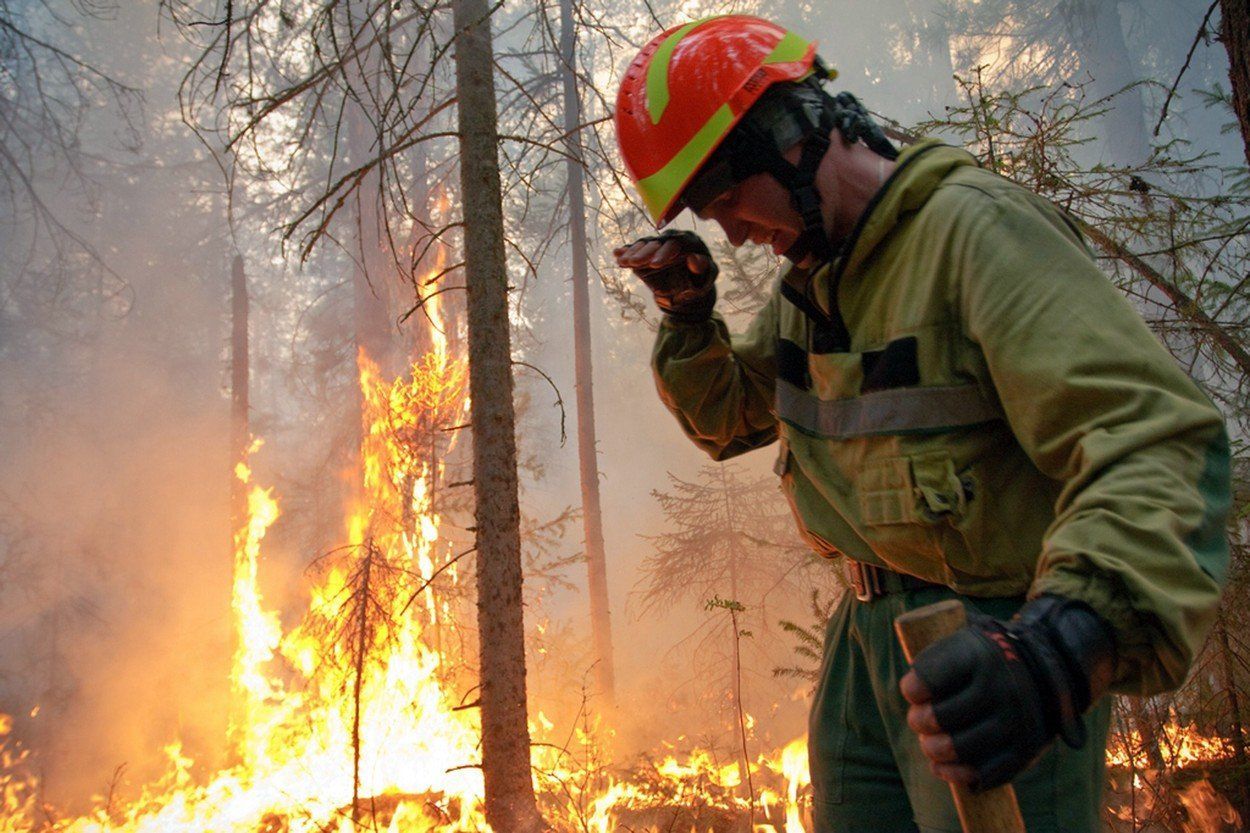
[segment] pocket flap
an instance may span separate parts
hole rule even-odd
[[[859,497],[861,516],[867,525],[923,523],[934,523],[948,517],[961,518],[967,510],[968,494],[956,471],[949,451],[941,450],[905,457],[896,457],[876,462],[865,468],[859,478]]]
[[[967,508],[967,497],[950,455],[947,451],[937,451],[911,457],[911,466],[916,494],[921,512],[929,516],[929,520],[936,520],[939,516],[948,515],[963,516]]]

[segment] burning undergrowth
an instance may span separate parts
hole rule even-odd
[[[38,780],[28,771],[26,755],[10,741],[12,720],[0,720],[0,831],[135,831],[246,831],[319,833],[355,831],[484,830],[474,659],[476,649],[467,581],[471,539],[445,517],[443,495],[455,486],[445,475],[467,417],[467,366],[448,352],[446,340],[435,336],[433,347],[399,380],[387,380],[365,354],[358,359],[362,422],[356,493],[345,516],[345,543],[313,564],[302,619],[287,629],[260,592],[265,535],[281,513],[280,496],[257,480],[245,458],[235,471],[247,491],[247,515],[238,522],[231,600],[234,628],[228,765],[208,773],[174,739],[165,749],[165,775],[123,801],[109,789],[84,816],[62,818],[39,802]],[[751,829],[751,821],[799,833],[798,801],[807,770],[801,745],[751,765],[755,796],[744,790],[742,763],[717,761],[709,752],[675,755],[625,771],[609,767],[591,719],[564,741],[548,739],[555,727],[540,712],[533,727],[535,783],[549,823],[558,828],[591,832],[654,826],[722,830]]]
[[[1171,830],[1180,833],[1233,833],[1244,829],[1241,815],[1227,797],[1244,791],[1245,767],[1237,761],[1237,748],[1228,738],[1203,732],[1198,726],[1183,721],[1172,711],[1157,728],[1144,718],[1140,723],[1151,727],[1150,732],[1128,724],[1127,715],[1121,715],[1121,729],[1112,733],[1107,756],[1108,776],[1106,816],[1110,829],[1132,831],[1147,829]]]

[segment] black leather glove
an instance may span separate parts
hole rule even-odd
[[[951,739],[960,763],[976,769],[975,790],[985,790],[1008,782],[1029,766],[1058,736],[1075,749],[1085,744],[1085,728],[1080,716],[1107,690],[1115,665],[1115,642],[1110,626],[1085,603],[1053,595],[1044,595],[1026,604],[1011,621],[1005,622],[971,611],[967,627],[935,643],[916,657],[912,668],[929,690],[937,723]]]
[[[715,281],[719,271],[704,241],[693,232],[681,230],[668,230],[657,236],[641,238],[638,242],[657,241],[663,243],[674,242],[679,248],[680,254],[664,265],[654,268],[633,268],[634,273],[650,288],[660,311],[679,322],[696,323],[707,320],[711,315],[716,299]],[[697,254],[707,258],[708,268],[703,274],[690,271],[687,261],[690,254]]]

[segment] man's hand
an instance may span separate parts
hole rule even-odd
[[[691,323],[706,320],[710,315],[716,300],[715,282],[718,270],[706,245],[695,233],[686,231],[666,231],[660,235],[642,238],[626,246],[615,248],[614,255],[619,266],[633,270],[652,292],[659,309],[674,320]]]
[[[1034,762],[1057,736],[1075,748],[1084,744],[1085,734],[1081,716],[1106,689],[1114,669],[1115,647],[1109,626],[1085,604],[1055,596],[1043,596],[1025,605],[1012,621],[1004,622],[970,611],[968,626],[922,651],[899,684],[904,697],[909,701],[908,726],[920,736],[920,745],[935,776],[982,791],[1008,782]]]

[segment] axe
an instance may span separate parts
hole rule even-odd
[[[964,833],[1027,833],[1013,787],[1007,784],[976,794],[965,786],[950,784],[953,798]],[[908,662],[931,644],[959,630],[966,624],[966,609],[958,600],[949,599],[904,613],[895,619],[895,629]]]

